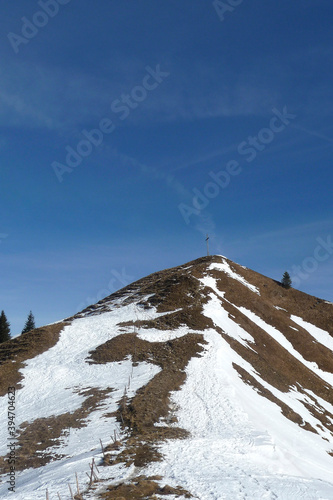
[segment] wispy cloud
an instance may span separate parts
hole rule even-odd
[[[333,220],[320,220],[315,222],[301,224],[297,225],[290,225],[274,231],[270,231],[257,234],[251,237],[251,241],[259,243],[264,242],[268,240],[274,241],[279,240],[283,242],[287,239],[298,240],[299,244],[296,248],[301,248],[302,241],[308,240],[314,237],[318,236],[323,232],[327,231],[331,231],[333,226]]]
[[[92,74],[37,64],[11,61],[1,68],[0,93],[0,108],[1,112],[0,125],[8,127],[19,127],[57,129],[75,128],[99,119],[110,111],[110,104],[123,93],[127,92],[141,81],[147,64],[154,64],[154,61],[123,61],[115,72],[113,64],[104,77],[96,77]],[[226,116],[237,116],[264,112],[268,105],[275,100],[272,90],[258,87],[256,83],[246,83],[246,79],[234,82],[230,76],[223,75],[216,80],[215,69],[201,64],[189,75],[185,68],[161,62],[162,69],[172,73],[167,85],[163,86],[147,101],[138,115],[134,113],[127,122],[190,120]]]
[[[38,65],[28,64],[19,64],[15,62],[8,65],[6,72],[2,70],[2,77],[0,81],[0,103],[1,115],[0,122],[2,126],[11,127],[40,128],[53,129],[72,128],[95,115],[99,117],[102,110],[103,100],[107,100],[106,82],[98,81],[90,76]]]
[[[172,71],[174,76],[165,96],[163,112],[166,120],[184,120],[205,119],[221,117],[231,117],[266,114],[278,99],[278,92],[273,87],[265,87],[262,83],[248,75],[237,75],[225,67],[217,68],[202,62],[188,68],[175,66]]]
[[[273,72],[269,67],[270,61],[262,61],[259,72],[257,66],[239,73],[223,64],[217,68],[201,60],[187,67],[176,63],[168,58],[164,61],[152,61],[123,58],[105,65],[104,72],[100,72],[98,77],[88,71],[84,73],[74,69],[68,69],[12,60],[0,67],[0,125],[7,127],[16,127],[41,128],[66,131],[81,127],[89,123],[93,123],[109,113],[112,101],[127,93],[142,81],[146,65],[160,62],[163,70],[171,72],[167,84],[162,86],[140,108],[139,113],[132,113],[125,125],[158,122],[189,121],[222,117],[234,117],[266,115],[271,112],[272,107],[279,105],[283,83],[283,71],[276,66]],[[291,107],[296,111],[303,93],[300,89],[300,97],[296,94],[290,96]],[[315,100],[317,107],[323,101],[327,102],[327,97],[332,91],[327,88],[324,93],[326,97]],[[310,103],[302,101],[302,106],[306,108]],[[320,94],[320,88],[314,88],[313,92]],[[289,55],[290,65],[295,55]]]

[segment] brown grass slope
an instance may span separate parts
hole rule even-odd
[[[207,270],[211,264],[222,262],[220,256],[208,256],[191,261],[183,265],[157,272],[140,279],[101,300],[96,304],[90,306],[67,320],[70,320],[92,314],[97,314],[111,309],[109,305],[118,299],[125,299],[124,304],[130,303],[135,300],[151,295],[153,296],[141,303],[147,307],[156,306],[158,312],[170,312],[181,307],[185,310],[185,314],[196,305],[201,309],[202,304],[206,299],[198,286],[196,278],[201,278],[207,274]],[[276,306],[286,309],[291,314],[301,317],[305,320],[333,334],[333,305],[320,298],[314,297],[292,288],[288,290],[284,289],[280,283],[263,275],[235,263],[223,257],[235,271],[249,282],[260,289],[261,296],[255,296],[245,287],[225,274],[218,271],[209,271],[209,275],[217,277],[220,283],[220,289],[227,292],[226,298],[236,305],[246,307],[246,303],[256,303],[262,310],[269,306]],[[190,320],[187,318],[186,323]]]
[[[201,313],[203,298],[198,285],[197,278],[204,273],[208,264],[214,261],[212,257],[203,257],[180,266],[153,273],[127,286],[94,304],[86,308],[78,314],[66,319],[70,321],[74,319],[96,314],[107,311],[116,307],[122,307],[113,303],[119,299],[123,299],[122,306],[133,302],[139,300],[139,304],[147,308],[155,306],[158,312],[171,312],[180,308],[184,309],[186,317],[186,323],[190,320],[187,313],[192,311],[196,305]],[[201,321],[197,316],[196,320]],[[148,299],[145,298],[150,295]]]
[[[248,349],[236,340],[229,337],[227,332],[220,330],[221,334],[238,354],[251,364],[263,380],[282,392],[288,392],[291,388],[296,386],[301,394],[308,390],[332,404],[333,400],[333,392],[331,387],[295,358],[265,331],[249,319],[234,306],[243,307],[253,312],[268,324],[280,331],[305,360],[316,363],[320,369],[333,374],[333,360],[332,351],[317,341],[305,330],[291,320],[290,316],[295,315],[333,335],[333,306],[321,299],[314,297],[292,288],[286,289],[278,282],[226,259],[231,269],[261,291],[258,295],[226,273],[209,268],[211,264],[222,262],[220,255],[201,258],[178,267],[164,270],[141,279],[100,302],[86,313],[95,313],[99,306],[106,307],[111,298],[125,298],[125,302],[132,300],[133,296],[146,308],[155,306],[158,312],[166,312],[165,316],[153,321],[140,322],[135,326],[146,328],[173,329],[184,324],[195,330],[202,330],[213,325],[210,320],[203,315],[202,308],[212,290],[201,286],[198,279],[208,275],[216,278],[219,290],[225,292],[225,300],[221,302],[234,321],[251,334],[255,342],[255,346],[251,345],[252,349]],[[311,426],[265,389],[259,392],[279,404],[284,415],[308,429],[315,431]],[[331,415],[322,408],[318,400],[314,400],[310,411],[318,420],[318,425],[323,425],[332,432]],[[252,377],[242,370],[242,377],[247,384]]]
[[[249,362],[262,379],[273,387],[286,393],[296,386],[299,393],[309,396],[306,391],[311,391],[317,396],[333,405],[333,388],[314,373],[279,344],[265,329],[258,326],[236,307],[243,307],[251,311],[268,324],[279,330],[306,361],[316,363],[320,369],[333,374],[333,352],[324,345],[318,342],[305,330],[291,320],[290,316],[295,315],[316,326],[323,329],[333,336],[333,306],[325,301],[294,289],[285,289],[278,282],[229,261],[230,268],[260,290],[260,295],[258,295],[239,282],[230,278],[224,273],[217,270],[209,270],[208,274],[216,278],[218,289],[226,293],[221,303],[233,320],[252,336],[255,341],[247,348],[236,340],[228,336],[228,332],[221,330],[220,333],[243,359]],[[280,406],[283,414],[306,429],[316,432],[313,427],[275,397],[271,392],[264,388],[246,371],[235,364],[236,369],[245,382],[251,384],[261,394]],[[333,434],[333,415],[323,408],[316,397],[312,397],[313,405],[303,404],[318,421],[318,427],[325,426]]]
[[[158,319],[125,324],[124,327],[172,329],[184,324],[200,331],[215,325],[203,314],[203,306],[212,290],[201,286],[198,279],[210,275],[217,279],[219,289],[225,292],[226,301],[222,300],[223,306],[240,326],[250,333],[254,339],[250,349],[228,336],[227,332],[219,330],[221,334],[234,350],[250,363],[263,380],[282,392],[287,392],[295,385],[301,394],[310,389],[315,395],[311,397],[313,404],[303,404],[317,418],[318,424],[332,430],[332,415],[322,408],[315,396],[318,396],[333,404],[332,388],[295,358],[265,331],[249,319],[234,306],[243,306],[283,333],[293,346],[306,360],[314,362],[324,371],[333,372],[332,351],[316,341],[307,332],[291,321],[290,315],[294,314],[332,334],[332,306],[319,299],[293,289],[286,290],[277,282],[255,272],[228,261],[231,268],[260,290],[260,296],[254,293],[242,284],[222,272],[209,269],[210,264],[221,262],[221,257],[215,256],[197,260],[179,267],[156,273],[133,284],[117,293],[117,298],[128,297],[129,292],[134,293],[144,307],[156,306],[158,312],[167,313]],[[150,384],[141,390],[131,402],[122,401],[120,410],[124,416],[125,425],[132,431],[129,447],[114,460],[122,460],[140,466],[160,457],[151,448],[163,437],[153,425],[161,416],[165,418],[168,408],[168,393],[181,385],[178,372],[176,388],[165,369]],[[135,339],[135,334],[127,334],[114,339],[94,352],[92,357],[98,362],[118,359],[116,353],[122,357],[131,354],[133,360],[149,360],[157,363],[162,354],[169,363],[172,359],[172,353],[177,351],[174,343],[169,343],[170,353],[166,351],[168,346],[156,345]],[[283,415],[308,431],[317,432],[313,427],[242,368],[234,364],[235,369],[246,383],[251,385],[257,392],[279,406]],[[178,437],[165,433],[165,438]],[[102,301],[105,306],[109,299]],[[110,486],[110,492],[115,492]]]

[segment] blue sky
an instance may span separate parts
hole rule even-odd
[[[0,57],[0,136],[1,180],[0,260],[1,264],[0,308],[5,310],[14,335],[21,331],[29,311],[33,311],[38,326],[62,319],[130,282],[155,271],[186,262],[206,254],[205,235],[209,232],[211,252],[225,255],[235,261],[278,280],[287,268],[299,290],[333,301],[332,157],[333,47],[332,33],[333,5],[331,0],[287,1],[266,0],[213,2],[204,0],[153,0],[131,1],[46,0],[17,2],[2,2]]]

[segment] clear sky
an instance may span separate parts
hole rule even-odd
[[[1,265],[0,309],[4,309],[14,334],[20,332],[31,309],[39,326],[62,319],[142,276],[195,259],[206,254],[205,234],[209,233],[211,253],[224,255],[237,262],[278,280],[288,269],[297,288],[333,302],[332,192],[333,124],[332,120],[333,84],[333,0],[230,0],[215,2],[204,0],[97,0],[46,0],[34,1],[1,2],[0,83],[0,131],[1,185],[0,255]]]

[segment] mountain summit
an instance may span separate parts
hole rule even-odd
[[[139,280],[69,318],[22,335],[0,345],[1,439],[1,475],[0,495],[17,500],[62,499],[134,499],[139,498],[221,500],[254,499],[333,499],[333,304],[293,289],[286,289],[279,283],[220,256],[212,256],[198,259],[178,267],[158,272]],[[14,418],[7,426],[8,387],[11,396]],[[14,424],[16,429],[15,440],[8,433]],[[9,469],[13,458],[15,470]]]

